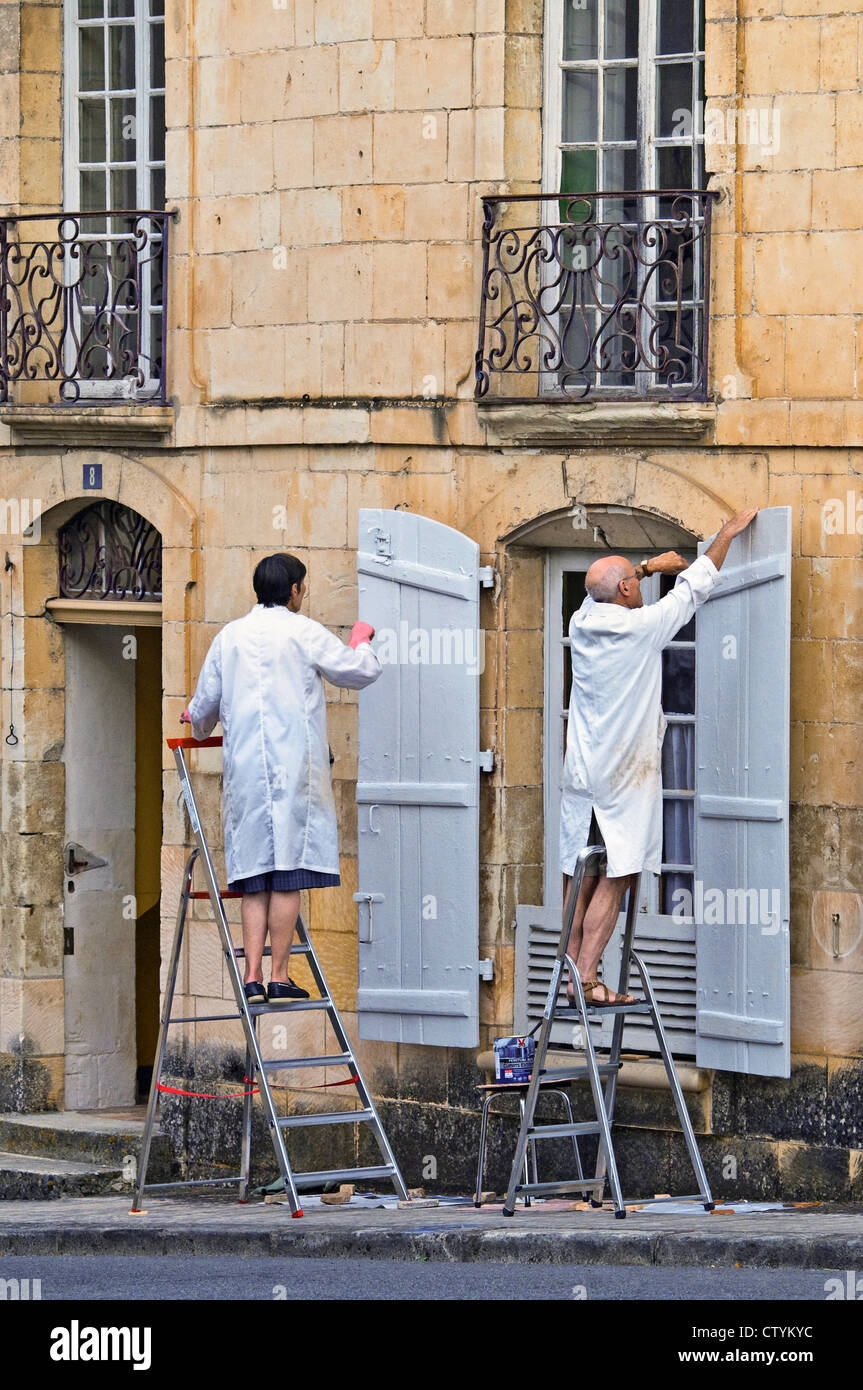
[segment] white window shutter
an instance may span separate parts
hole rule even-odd
[[[360,1038],[472,1048],[478,1044],[479,746],[479,547],[471,538],[430,519],[407,512],[362,509],[359,513],[359,616],[377,629],[374,645],[385,665],[381,678],[359,694],[358,845],[359,985],[357,1003]]]
[[[784,507],[764,510],[731,547],[717,587],[696,616],[696,737],[695,898],[697,990],[697,1063],[702,1066],[747,1074],[790,1076],[789,792],[791,510]]]

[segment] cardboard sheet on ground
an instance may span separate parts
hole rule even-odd
[[[705,1211],[701,1202],[695,1201],[670,1202],[666,1201],[648,1201],[628,1206],[626,1210],[659,1215],[693,1215],[710,1216],[725,1212],[737,1215],[762,1213],[785,1210],[785,1205],[780,1202],[717,1202],[714,1213]]]
[[[398,1209],[400,1199],[394,1195],[355,1192],[347,1202],[337,1205],[324,1204],[318,1194],[302,1194],[301,1199],[303,1210],[307,1212],[313,1209],[325,1212],[332,1212],[380,1209]],[[434,1198],[440,1206],[465,1205],[465,1199],[443,1196]]]

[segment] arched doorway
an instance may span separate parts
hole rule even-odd
[[[132,1105],[148,1085],[158,1026],[161,805],[161,535],[142,515],[111,499],[102,499],[76,511],[57,531],[58,594],[45,603],[49,615],[63,626],[65,663],[65,818],[63,910],[64,930],[65,1108],[102,1110]]]

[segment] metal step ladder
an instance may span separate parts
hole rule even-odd
[[[296,1000],[287,1005],[250,1004],[245,995],[238,960],[244,956],[242,948],[234,947],[222,900],[243,895],[219,890],[186,761],[184,749],[222,746],[221,736],[200,740],[188,738],[167,739],[168,746],[173,750],[182,792],[196,844],[187,861],[185,869],[161,1015],[157,1051],[150,1091],[133,1213],[143,1213],[143,1191],[188,1186],[238,1185],[238,1201],[245,1202],[248,1196],[251,1139],[252,1085],[257,1086],[293,1218],[303,1216],[298,1192],[336,1181],[391,1180],[401,1200],[408,1200],[408,1192],[326,982],[325,976],[302,918],[298,918],[292,954],[305,956],[320,997]],[[169,1029],[172,1025],[230,1020],[242,1022],[246,1045],[240,1172],[236,1177],[145,1184],[160,1090],[167,1089],[160,1083]],[[195,1017],[171,1015],[189,900],[210,898],[237,1005],[237,1012]],[[370,1124],[384,1160],[380,1165],[299,1173],[293,1173],[284,1140],[287,1130],[312,1125]],[[277,1114],[269,1079],[272,1073],[310,1067],[344,1067],[349,1073],[346,1081],[327,1084],[354,1085],[361,1108],[330,1113],[311,1113],[281,1117]],[[330,1055],[296,1058],[266,1058],[262,1055],[256,1020],[265,1013],[286,1016],[309,1010],[325,1011],[336,1038],[337,1051]],[[192,891],[193,867],[199,858],[204,870],[207,891]]]
[[[575,962],[566,952],[581,886],[586,873],[600,873],[607,865],[604,847],[589,846],[579,854],[571,886],[544,1012],[539,1028],[539,1035],[504,1207],[504,1216],[513,1216],[518,1195],[581,1192],[596,1207],[602,1206],[602,1192],[608,1180],[616,1218],[626,1218],[626,1204],[623,1199],[612,1140],[612,1130],[624,1024],[627,1013],[648,1015],[652,1024],[699,1189],[695,1196],[649,1200],[700,1201],[709,1212],[715,1206],[664,1030],[647,968],[633,947],[640,879],[630,889],[621,955],[620,976],[615,994],[628,994],[630,962],[634,961],[641,979],[644,998],[640,1003],[600,1006],[587,1003]],[[539,1140],[597,1134],[599,1147],[595,1177],[551,1182],[521,1181],[528,1144]],[[542,1083],[553,1079],[559,1083],[588,1079],[596,1117],[593,1121],[563,1124],[535,1124],[535,1113]],[[545,1066],[552,1024],[562,1020],[581,1028],[584,1039],[585,1064],[550,1069]],[[599,1061],[590,1029],[590,1016],[615,1015],[608,1061]],[[565,967],[574,986],[575,1007],[561,1008],[558,997]]]

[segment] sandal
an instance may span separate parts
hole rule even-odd
[[[633,1004],[641,1002],[629,994],[616,994],[602,981],[598,980],[582,981],[582,989],[585,995],[585,1003],[592,1007],[599,1008],[610,1007],[623,1004]],[[597,988],[603,989],[606,995],[606,999],[598,1001],[587,997],[588,992],[591,996]],[[574,998],[568,998],[568,1006],[574,1008],[576,1004]]]

